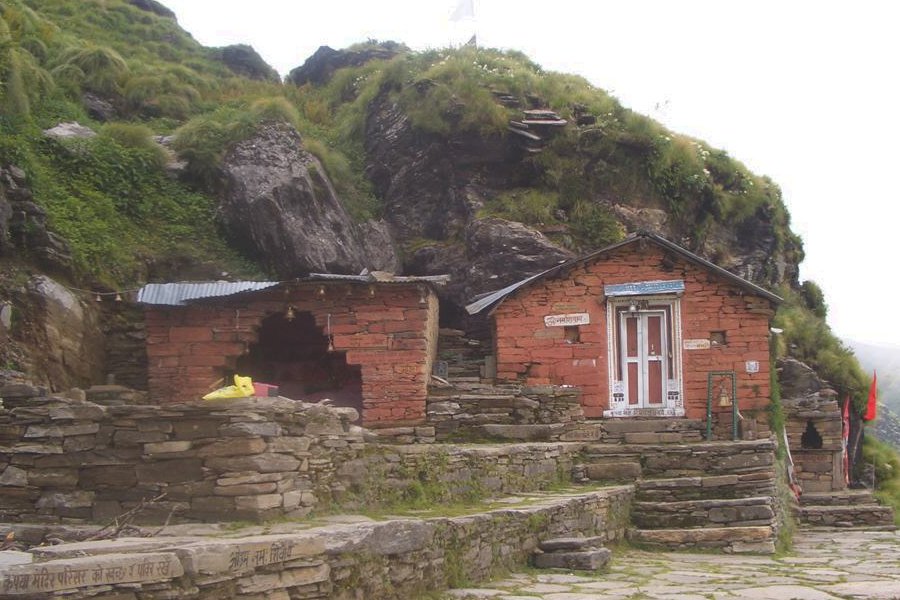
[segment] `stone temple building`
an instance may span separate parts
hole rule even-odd
[[[520,381],[530,385],[550,384],[580,387],[582,408],[588,418],[683,417],[708,421],[727,434],[728,428],[745,437],[768,436],[765,410],[770,401],[769,323],[780,297],[652,233],[640,233],[622,242],[559,265],[476,300],[467,307],[468,313],[491,315],[497,381]]]

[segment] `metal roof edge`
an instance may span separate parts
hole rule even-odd
[[[363,275],[345,275],[312,273],[306,276],[289,281],[242,281],[234,282],[218,281],[194,282],[150,283],[145,285],[138,291],[137,302],[141,304],[160,306],[184,306],[193,303],[257,292],[292,283],[302,283],[336,281],[364,284],[424,284],[434,287],[446,285],[450,280],[450,275],[416,276],[394,276],[374,272]]]

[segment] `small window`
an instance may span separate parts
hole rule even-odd
[[[573,344],[580,343],[580,330],[579,326],[564,326],[564,338],[565,342],[569,344]]]
[[[710,334],[710,343],[711,347],[717,347],[726,345],[726,331],[712,331]]]

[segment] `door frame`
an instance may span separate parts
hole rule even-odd
[[[684,415],[683,388],[681,313],[680,298],[671,295],[637,296],[614,296],[607,300],[607,329],[609,409],[604,411],[604,417],[623,417],[644,416],[677,417]],[[624,337],[621,333],[627,314],[661,313],[666,324],[663,333],[672,355],[662,364],[663,380],[663,403],[648,406],[640,392],[638,404],[629,404],[627,394],[627,376],[619,374],[619,357],[624,355]],[[639,336],[639,353],[638,364],[646,363],[646,337]],[[642,373],[639,384],[647,381],[646,373]],[[630,306],[635,306],[637,310],[627,311]],[[647,321],[643,319],[638,323]]]

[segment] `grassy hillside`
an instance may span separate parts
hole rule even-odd
[[[520,53],[468,48],[417,53],[403,50],[397,57],[339,70],[326,85],[297,87],[239,77],[221,61],[222,51],[202,47],[171,18],[138,9],[124,0],[1,0],[0,71],[3,76],[0,160],[21,165],[29,173],[37,201],[48,209],[54,229],[71,242],[81,272],[121,283],[140,277],[140,264],[150,252],[180,252],[180,242],[214,255],[226,253],[213,224],[210,196],[215,193],[217,167],[228,146],[248,135],[260,120],[274,117],[290,121],[301,131],[310,150],[319,156],[352,214],[361,219],[379,215],[379,204],[363,174],[363,130],[369,102],[379,93],[390,93],[421,131],[441,135],[507,135],[506,122],[521,113],[496,101],[497,92],[517,98],[524,107],[533,99],[572,120],[577,110],[598,116],[589,136],[568,128],[542,153],[530,159],[541,176],[534,188],[511,191],[485,207],[485,212],[533,224],[552,225],[562,210],[573,224],[568,244],[579,250],[598,246],[622,235],[602,201],[614,198],[666,209],[680,232],[701,239],[711,222],[719,222],[739,231],[761,211],[772,218],[778,238],[798,262],[803,255],[776,185],[705,143],[670,132],[654,121],[622,107],[616,99],[577,76],[546,72]],[[64,120],[77,120],[99,131],[102,125],[89,119],[81,101],[86,93],[108,101],[115,108],[114,122],[141,125],[128,131],[112,126],[95,141],[82,143],[76,151],[44,140],[39,131]],[[176,133],[175,147],[188,161],[188,178],[177,182],[165,177],[164,159],[148,136]]]
[[[485,205],[483,212],[535,224],[552,224],[563,216],[569,224],[566,243],[581,251],[618,239],[623,232],[606,207],[611,200],[666,209],[677,230],[689,239],[700,240],[712,224],[753,236],[753,223],[765,219],[787,258],[799,263],[803,254],[777,186],[706,143],[673,133],[654,121],[624,108],[616,99],[577,76],[546,71],[519,52],[469,48],[412,52],[397,44],[390,45],[396,56],[338,70],[325,84],[296,86],[238,76],[222,61],[223,51],[202,47],[171,18],[139,9],[124,0],[0,0],[0,162],[24,168],[36,202],[48,211],[51,227],[72,245],[78,277],[121,287],[145,279],[148,265],[176,257],[213,261],[252,271],[229,247],[215,225],[214,209],[220,159],[232,144],[247,137],[264,119],[282,119],[296,125],[306,145],[323,163],[350,212],[360,220],[380,214],[379,202],[365,176],[363,144],[366,118],[373,98],[386,95],[397,103],[424,136],[506,136],[508,119],[521,117],[521,108],[536,105],[552,108],[569,121],[590,114],[595,122],[562,130],[541,153],[525,159],[537,177],[531,188],[505,190]],[[817,287],[810,283],[799,290],[782,290],[788,301],[778,317],[787,330],[782,350],[810,362],[841,390],[864,397],[864,378],[850,353],[833,337],[825,322],[825,304]],[[100,133],[92,139],[66,143],[45,139],[42,129],[74,119]],[[188,165],[179,178],[166,172],[173,153],[155,142],[153,136],[175,134],[172,146]],[[100,98],[109,104],[112,117],[105,124],[89,118],[84,98]],[[351,49],[362,50],[378,43],[370,40]]]

